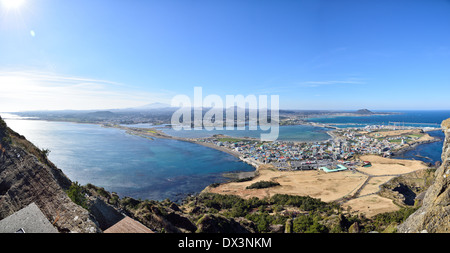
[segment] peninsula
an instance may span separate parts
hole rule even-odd
[[[47,159],[46,152],[38,149],[23,137],[9,129],[4,122],[0,121],[2,173],[1,198],[24,199],[14,204],[3,205],[0,210],[1,218],[27,207],[28,203],[36,203],[35,207],[44,211],[43,215],[61,232],[79,231],[86,232],[124,232],[137,231],[182,233],[187,232],[209,233],[246,232],[345,232],[396,231],[396,226],[402,219],[393,224],[390,217],[406,217],[417,209],[416,202],[404,188],[414,191],[414,197],[428,188],[429,182],[408,189],[408,182],[420,182],[416,179],[431,178],[433,169],[421,162],[406,160],[394,160],[369,153],[376,151],[386,155],[382,143],[394,148],[402,143],[376,138],[395,138],[398,134],[403,137],[403,144],[416,142],[424,136],[428,138],[425,132],[407,132],[403,130],[373,129],[354,129],[362,136],[352,135],[349,129],[334,131],[333,139],[320,143],[292,143],[280,142],[262,143],[255,140],[236,139],[220,136],[209,138],[184,140],[198,143],[203,142],[228,150],[257,167],[256,176],[218,185],[210,185],[201,194],[189,197],[180,205],[167,201],[138,200],[127,197],[121,198],[116,194],[90,184],[83,186],[71,181]],[[124,128],[131,134],[137,134],[147,138],[173,138],[151,129],[141,130]],[[61,212],[58,208],[46,209],[59,203],[53,201],[56,195],[65,203]],[[346,147],[336,143],[344,142],[344,138],[354,138],[355,143]],[[39,175],[28,181],[16,180],[19,175]],[[26,188],[40,189],[38,195],[27,195]],[[48,184],[56,184],[51,188],[42,188],[40,182],[44,177]],[[19,167],[24,160],[30,165]],[[77,221],[83,216],[82,222]],[[38,167],[43,169],[34,171]]]
[[[211,185],[202,192],[207,193],[234,195],[247,199],[257,197],[261,199],[268,198],[278,194],[283,194],[314,197],[327,202],[337,202],[349,207],[356,213],[361,213],[371,217],[381,213],[396,211],[400,209],[399,205],[393,203],[392,199],[379,195],[383,185],[397,177],[428,169],[430,165],[420,161],[391,159],[397,154],[421,144],[438,141],[420,127],[404,127],[380,125],[374,125],[357,128],[337,128],[329,132],[331,137],[328,141],[316,142],[292,142],[286,141],[264,142],[250,138],[239,138],[221,135],[204,138],[185,138],[171,136],[165,133],[159,128],[139,128],[114,125],[107,125],[107,127],[116,127],[127,131],[127,133],[148,138],[164,138],[190,142],[216,149],[230,154],[255,167],[255,177],[249,178],[247,173],[233,175],[233,179],[238,181]],[[275,182],[278,186],[259,189],[248,189],[249,186],[259,182]],[[437,130],[427,128],[424,130]]]

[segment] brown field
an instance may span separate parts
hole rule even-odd
[[[374,176],[389,175],[397,175],[409,173],[418,170],[427,168],[426,164],[420,161],[395,159],[385,158],[379,156],[373,155],[365,155],[360,157],[360,160],[365,161],[369,161],[372,163],[372,167],[367,167],[358,168],[358,170]]]
[[[367,217],[371,217],[381,213],[390,212],[396,211],[400,209],[400,207],[394,204],[392,200],[387,198],[382,197],[378,195],[374,194],[375,195],[370,195],[363,197],[353,199],[343,204],[344,211],[349,205],[351,209],[350,213],[354,214],[363,213]]]
[[[237,195],[244,198],[258,197],[259,198],[269,197],[278,194],[285,194],[305,196],[309,196],[320,199],[324,201],[333,201],[353,192],[364,182],[367,177],[360,173],[353,173],[350,171],[346,171],[335,173],[327,173],[315,170],[309,171],[293,171],[281,172],[267,165],[263,165],[258,169],[259,175],[250,181],[244,182],[223,184],[215,188],[208,188],[205,190],[213,193]],[[271,181],[278,182],[280,186],[263,189],[244,189],[248,186],[258,181]]]
[[[369,217],[384,212],[396,211],[400,208],[396,205],[391,200],[375,194],[379,191],[379,186],[385,183],[397,175],[408,173],[418,170],[428,168],[422,161],[402,160],[385,158],[374,155],[366,155],[359,158],[364,161],[370,161],[373,167],[365,168],[361,167],[357,169],[364,173],[347,171],[328,173],[321,171],[314,170],[310,171],[279,171],[275,169],[270,165],[261,165],[258,169],[258,176],[247,182],[233,182],[220,185],[215,188],[208,187],[203,191],[221,194],[227,194],[236,195],[247,199],[253,197],[263,198],[272,196],[275,194],[285,194],[305,196],[309,196],[320,199],[327,202],[338,200],[346,196],[351,196],[360,188],[359,196],[344,203],[344,207],[350,206],[352,211],[362,213]],[[247,186],[260,181],[271,181],[278,182],[280,186],[262,189],[246,189]],[[360,189],[370,174],[371,177],[361,190]]]
[[[372,137],[388,137],[406,135],[420,135],[424,134],[421,129],[414,129],[410,130],[397,130],[381,131],[377,131],[369,133],[368,135]],[[367,133],[366,131],[365,133]]]
[[[383,176],[379,177],[374,177],[370,178],[368,182],[361,191],[360,194],[360,196],[362,196],[370,194],[374,194],[378,192],[380,186],[388,181],[393,178],[395,177],[393,176]]]

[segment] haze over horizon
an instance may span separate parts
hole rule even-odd
[[[102,0],[90,1],[23,0],[15,2],[0,0],[0,111],[9,112],[37,110],[101,110],[137,107],[155,103],[170,104],[171,99],[178,94],[193,96],[194,87],[201,86],[205,95],[280,95],[280,109],[315,110],[356,110],[366,108],[373,111],[390,110],[450,110],[450,101],[447,97],[450,91],[450,0],[425,1],[417,0],[381,1],[360,1],[356,0],[278,1],[233,0],[229,1],[112,1]]]

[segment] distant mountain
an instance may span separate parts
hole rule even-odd
[[[373,112],[367,109],[361,109],[355,112],[357,114],[369,115],[374,114]]]
[[[84,115],[87,117],[92,117],[99,118],[97,117],[105,118],[114,117],[118,116],[114,113],[110,111],[95,111],[97,112],[93,112],[87,113]]]

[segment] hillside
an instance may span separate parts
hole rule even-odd
[[[59,232],[70,232],[91,233],[100,231],[97,224],[87,210],[72,202],[66,193],[72,183],[64,174],[64,173],[48,160],[46,156],[48,151],[39,149],[29,142],[22,136],[16,133],[7,127],[4,121],[0,117],[0,220],[20,210],[33,203],[35,203],[51,223],[57,228]]]

